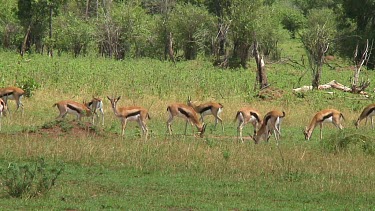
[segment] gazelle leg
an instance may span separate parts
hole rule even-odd
[[[242,132],[244,126],[244,122],[242,121],[241,120],[237,128],[237,139],[241,140],[243,143],[243,139]]]
[[[172,133],[171,124],[173,120],[173,116],[171,114],[167,122],[167,129],[170,135],[172,135]]]
[[[104,113],[103,109],[99,109],[100,112],[102,116],[102,124],[104,127]]]
[[[223,133],[224,132],[224,128],[222,119],[217,115],[215,118],[215,128],[216,130],[216,126],[218,122],[219,121],[220,121],[222,129]]]
[[[320,124],[320,140],[322,140],[322,128],[323,124],[321,122]]]
[[[186,120],[185,129],[184,135],[188,134],[187,133],[188,120]]]
[[[122,126],[122,131],[121,136],[124,136],[125,132],[125,130],[127,122],[126,118],[125,118],[121,120]]]

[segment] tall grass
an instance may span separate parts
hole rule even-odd
[[[195,209],[245,209],[250,207],[261,209],[272,209],[283,208],[296,209],[369,208],[375,204],[367,199],[373,197],[375,156],[371,154],[375,132],[362,124],[359,130],[355,130],[353,123],[364,106],[372,102],[374,98],[365,99],[359,96],[336,91],[331,95],[319,90],[297,95],[292,92],[305,70],[283,64],[267,64],[270,85],[283,95],[274,99],[261,100],[253,90],[255,78],[254,67],[249,69],[221,70],[204,61],[191,61],[174,64],[166,62],[145,59],[116,61],[99,58],[72,58],[68,56],[49,58],[37,55],[22,59],[12,53],[2,52],[0,56],[1,86],[10,86],[30,77],[40,85],[32,97],[24,99],[25,111],[23,117],[18,111],[3,119],[3,126],[0,135],[0,164],[5,165],[9,162],[35,160],[41,157],[51,161],[62,161],[67,164],[65,176],[61,175],[63,182],[55,192],[35,204],[23,202],[18,206],[31,205],[38,210],[38,203],[46,205],[53,203],[62,209],[79,208],[83,209],[122,208],[145,209],[150,202],[157,209],[169,208],[174,209],[190,208]],[[94,95],[103,98],[105,105],[105,126],[97,126],[96,133],[76,134],[68,132],[53,135],[38,132],[41,126],[50,124],[58,114],[57,109],[52,107],[55,102],[65,99],[81,101],[90,99]],[[175,135],[166,135],[167,105],[173,102],[185,103],[188,95],[201,102],[215,100],[225,105],[223,115],[225,131],[213,129],[213,117],[207,117],[207,133],[203,139],[194,137],[188,128],[188,136],[183,136],[185,123],[177,118],[172,125]],[[273,138],[267,143],[256,145],[250,141],[241,144],[236,139],[236,124],[233,120],[237,110],[243,106],[252,106],[264,114],[272,109],[284,110],[287,114],[282,124],[282,141],[277,147]],[[150,109],[151,118],[149,122],[150,138],[146,141],[140,137],[140,131],[136,124],[129,123],[124,138],[120,137],[120,122],[114,116],[106,99],[107,95],[122,95],[119,106],[140,105]],[[323,127],[323,142],[319,141],[318,130],[314,132],[310,142],[304,140],[302,130],[309,122],[316,111],[329,107],[338,109],[343,112],[346,119],[344,123],[345,133],[340,132],[330,124]],[[323,81],[335,80],[348,84],[352,72],[324,69]],[[364,133],[368,144],[350,144],[343,150],[330,150],[340,143],[347,143],[353,133]],[[307,73],[299,85],[309,85],[311,80]],[[130,187],[143,197],[135,197],[126,189]],[[145,179],[144,186],[135,182],[138,177]],[[253,131],[250,125],[245,127],[244,135]],[[14,102],[10,102],[11,110],[15,108]],[[118,194],[106,193],[116,189]],[[374,72],[368,71],[369,75],[373,77]],[[123,202],[118,198],[123,193]],[[165,179],[169,180],[171,185],[166,184]],[[172,184],[179,189],[174,191]],[[68,116],[68,122],[74,118]],[[125,176],[120,177],[118,171]]]

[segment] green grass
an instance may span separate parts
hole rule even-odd
[[[11,162],[23,163],[32,162],[41,157],[52,165],[60,161],[66,164],[65,170],[59,178],[55,187],[46,195],[30,199],[8,198],[4,190],[0,191],[0,209],[67,210],[71,209],[88,210],[104,209],[153,210],[313,210],[374,209],[375,171],[373,149],[375,132],[363,123],[357,131],[353,123],[364,107],[374,101],[373,84],[368,88],[370,96],[367,100],[359,96],[332,90],[336,93],[332,96],[324,91],[314,91],[298,95],[292,93],[293,88],[303,85],[310,85],[310,73],[306,74],[298,85],[298,79],[307,70],[284,64],[267,64],[270,85],[282,94],[279,98],[263,100],[252,90],[255,76],[253,60],[250,60],[250,69],[223,70],[214,68],[208,61],[190,61],[175,64],[149,59],[117,61],[89,57],[74,59],[68,56],[50,58],[34,54],[23,60],[13,53],[0,52],[0,83],[2,87],[16,84],[30,78],[40,85],[32,97],[23,99],[25,110],[23,117],[18,111],[2,119],[2,129],[0,133],[0,166],[4,168]],[[215,100],[225,105],[223,115],[225,131],[221,131],[220,126],[215,130],[212,116],[204,118],[209,123],[204,139],[194,137],[189,125],[188,136],[183,136],[185,123],[178,118],[172,124],[174,136],[166,135],[167,105],[174,102],[185,103],[188,95],[201,102]],[[241,106],[253,106],[263,114],[272,109],[284,110],[287,116],[282,124],[282,139],[278,147],[272,137],[270,142],[257,145],[248,141],[242,144],[236,141],[236,123],[232,122],[236,112]],[[74,118],[68,115],[68,121],[60,123],[54,121],[59,111],[51,106],[56,102],[65,99],[71,99],[80,102],[90,99],[93,95],[103,98],[105,109],[105,126],[96,125],[93,133],[80,135],[73,132],[69,121]],[[120,137],[120,121],[114,117],[106,95],[122,95],[119,106],[140,105],[148,108],[152,119],[148,123],[151,137],[146,141],[140,137],[140,130],[134,122],[128,124],[124,138]],[[328,107],[339,109],[345,116],[344,131],[340,132],[331,125],[325,125],[323,129],[323,141],[319,141],[319,130],[314,131],[310,142],[304,140],[302,130],[309,122],[315,112]],[[348,70],[331,70],[325,66],[322,82],[328,82],[334,79],[349,86],[352,72]],[[41,127],[51,128],[59,126],[66,131],[55,135],[39,133]],[[253,129],[248,124],[244,129],[244,136],[252,133]],[[374,78],[374,71],[364,71],[370,78]],[[10,102],[10,108],[14,111],[14,102]],[[293,55],[296,61],[300,55]]]

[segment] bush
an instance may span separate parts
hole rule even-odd
[[[356,133],[356,131],[355,130],[345,129],[345,131],[341,131],[336,134],[331,135],[328,140],[322,142],[322,147],[330,152],[336,152],[334,153],[345,151],[352,149],[359,150],[366,154],[370,155],[374,155],[375,153],[375,143],[372,139],[371,137],[362,134]]]
[[[27,97],[31,97],[33,94],[33,92],[40,88],[40,84],[32,78],[26,78],[16,84],[19,87],[25,91],[25,96]]]
[[[59,164],[54,167],[49,167],[42,157],[33,164],[25,164],[19,165],[16,163],[10,163],[6,169],[0,169],[2,182],[2,186],[11,197],[22,198],[30,198],[35,197],[46,194],[54,185],[59,175],[63,172],[64,166],[61,164]]]

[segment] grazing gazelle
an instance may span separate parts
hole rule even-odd
[[[373,130],[374,129],[373,118],[372,118],[375,114],[375,104],[371,104],[367,106],[363,109],[363,110],[359,117],[355,123],[356,128],[358,129],[359,127],[359,123],[364,119],[366,119],[365,123],[367,126],[367,121],[370,117],[371,122],[371,126]]]
[[[73,101],[69,100],[66,100],[55,103],[52,107],[57,106],[58,109],[60,113],[56,118],[57,119],[61,118],[61,119],[65,117],[68,113],[76,115],[78,120],[81,121],[81,117],[84,116],[91,116],[91,112],[89,108],[84,104],[86,103],[80,103]]]
[[[98,119],[99,118],[99,114],[97,112],[98,109],[101,114],[102,118],[102,124],[104,127],[104,116],[103,103],[102,99],[95,97],[93,97],[91,101],[86,103],[86,105],[91,111],[94,115],[92,115],[92,124],[94,124],[95,119],[95,115]]]
[[[2,121],[1,123],[3,114],[4,113],[4,117],[5,115],[4,111],[5,112],[7,110],[7,106],[5,102],[0,98],[0,129],[1,131]]]
[[[150,117],[148,111],[148,110],[142,107],[136,106],[123,107],[117,108],[117,102],[120,100],[121,96],[115,98],[107,96],[107,97],[111,104],[111,106],[114,112],[115,116],[119,118],[121,122],[122,128],[121,136],[124,136],[125,129],[126,127],[127,121],[134,121],[138,122],[139,126],[140,126],[145,137],[147,140],[148,133],[148,129],[146,124],[146,120],[151,118]]]
[[[343,129],[343,126],[341,124],[341,120],[345,118],[344,117],[343,115],[340,111],[333,109],[325,109],[316,113],[312,119],[308,127],[306,127],[304,131],[304,135],[306,140],[310,140],[313,130],[314,132],[315,127],[319,125],[320,127],[320,138],[322,141],[322,131],[323,123],[326,122],[330,122],[340,129]]]
[[[263,139],[267,141],[269,140],[271,132],[273,132],[278,145],[278,140],[280,139],[281,131],[281,123],[284,117],[285,117],[285,113],[283,110],[282,112],[275,110],[271,110],[273,111],[268,112],[263,119],[262,125],[253,138],[255,142],[255,144],[259,143],[259,141]]]
[[[197,105],[196,103],[191,101],[191,97],[189,96],[188,95],[187,105],[191,107],[195,110],[195,112],[199,113],[201,117],[201,121],[203,122],[204,121],[203,118],[205,115],[213,115],[215,118],[215,130],[218,122],[219,120],[220,122],[222,127],[222,131],[224,131],[224,127],[222,121],[222,120],[219,115],[222,111],[223,109],[223,105],[219,103],[213,102],[209,102]]]
[[[190,122],[193,127],[194,124],[197,128],[199,133],[200,133],[200,137],[203,137],[204,131],[205,133],[206,124],[199,121],[197,113],[195,112],[193,108],[184,104],[176,103],[175,103],[168,106],[167,110],[169,113],[169,118],[167,122],[167,128],[170,135],[172,135],[172,133],[171,124],[175,116],[185,118],[187,123]],[[187,127],[185,125],[185,136],[186,134],[186,129]]]
[[[16,101],[17,109],[18,110],[20,106],[22,110],[23,113],[23,105],[21,101],[22,98],[25,92],[21,88],[15,87],[7,87],[5,88],[0,88],[0,98],[2,98],[7,106],[8,104],[7,100],[14,100]],[[9,112],[9,107],[8,110],[7,108],[8,112]]]
[[[243,107],[238,111],[234,120],[234,121],[238,120],[239,126],[238,124],[237,131],[237,139],[239,139],[243,142],[242,132],[243,128],[246,124],[250,123],[253,125],[254,129],[254,135],[256,135],[256,132],[258,128],[261,124],[262,120],[261,121],[259,112],[252,108],[247,107]]]

